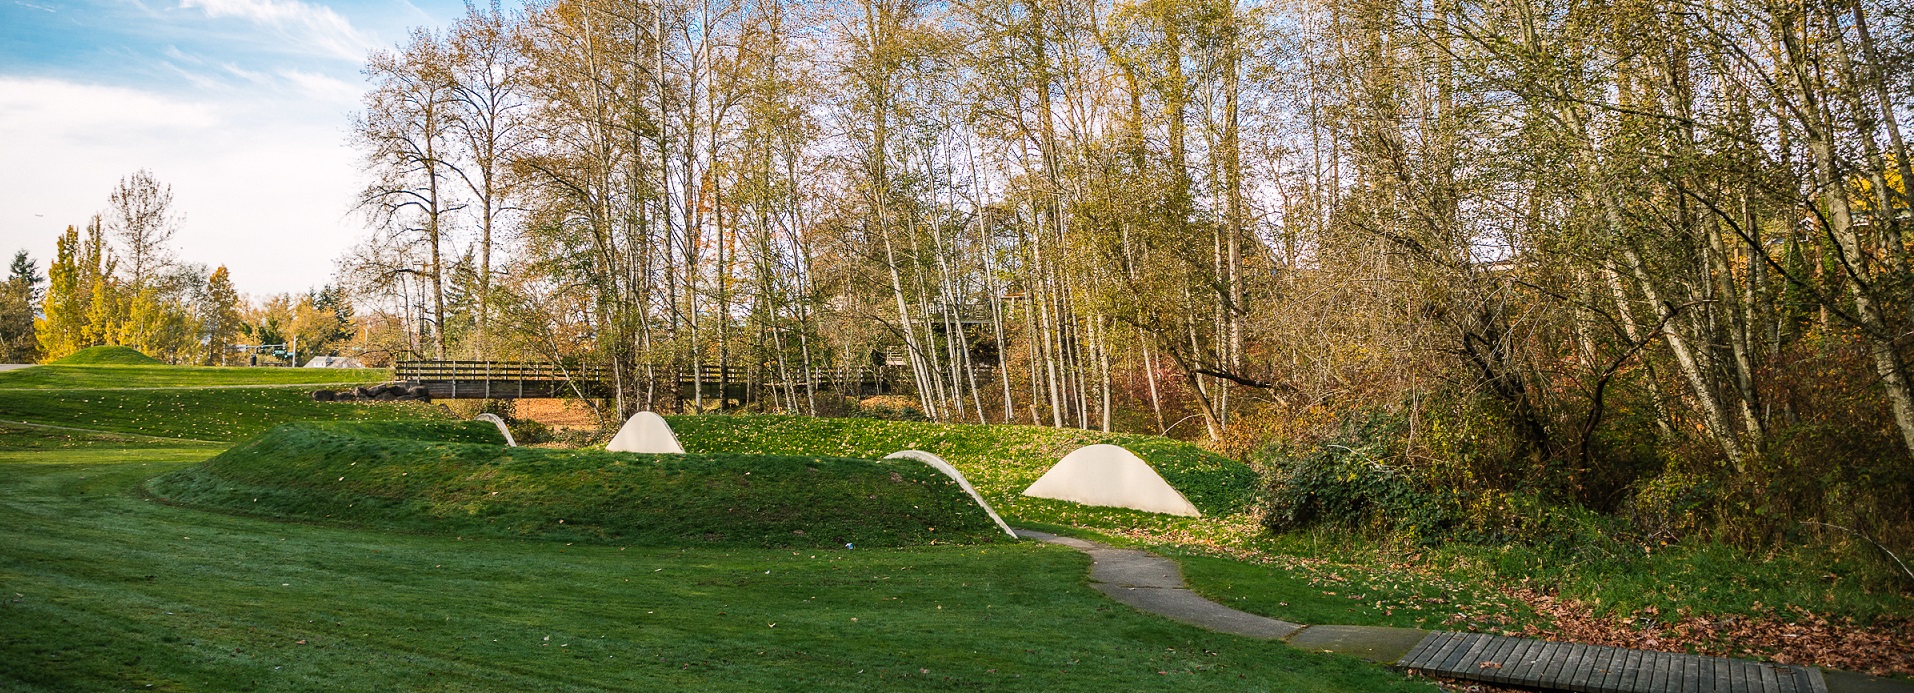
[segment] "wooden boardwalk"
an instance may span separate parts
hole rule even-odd
[[[1472,633],[1432,632],[1394,664],[1397,668],[1453,678],[1549,690],[1612,693],[1824,693],[1829,689],[1819,668],[1682,654],[1654,652]]]

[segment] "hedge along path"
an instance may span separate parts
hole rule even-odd
[[[1445,677],[1544,690],[1645,693],[1716,691],[1727,693],[1819,693],[1914,692],[1914,685],[1842,672],[1827,675],[1818,667],[1584,645],[1491,635],[1375,626],[1304,625],[1239,611],[1204,598],[1187,589],[1176,562],[1143,551],[1115,548],[1101,543],[1020,528],[1017,535],[1069,547],[1090,554],[1092,587],[1113,599],[1146,612],[1218,632],[1268,640],[1279,640],[1298,648],[1353,656],[1403,670]]]

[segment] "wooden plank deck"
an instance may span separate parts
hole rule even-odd
[[[1827,693],[1828,687],[1819,668],[1673,653],[1653,652],[1472,633],[1432,632],[1394,664],[1397,668],[1452,678],[1549,690],[1594,693]]]

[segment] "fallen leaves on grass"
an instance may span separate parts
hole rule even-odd
[[[1547,625],[1531,624],[1522,631],[1525,636],[1592,644],[1671,652],[1687,651],[1714,656],[1766,659],[1781,663],[1808,664],[1878,675],[1914,676],[1914,617],[1884,617],[1872,625],[1861,625],[1849,619],[1830,619],[1793,605],[1784,610],[1765,608],[1760,616],[1696,616],[1685,612],[1671,616],[1657,613],[1651,608],[1632,615],[1598,616],[1590,604],[1538,592],[1527,587],[1508,591],[1553,623]]]

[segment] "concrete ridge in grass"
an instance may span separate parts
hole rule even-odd
[[[1593,661],[1580,668],[1570,661],[1552,676],[1515,677],[1518,673],[1543,667],[1503,667],[1502,662],[1514,662],[1504,654],[1541,650],[1546,641],[1479,634],[1437,632],[1395,627],[1298,624],[1237,610],[1204,598],[1188,589],[1175,561],[1140,550],[1115,548],[1098,542],[1018,528],[1017,535],[1079,550],[1091,556],[1090,586],[1113,599],[1143,611],[1214,631],[1285,643],[1301,649],[1347,655],[1390,666],[1459,679],[1516,685],[1542,690],[1639,691],[1654,693],[1674,689],[1654,683],[1663,679],[1649,663],[1674,658],[1709,662],[1708,670],[1721,666],[1775,670],[1762,676],[1693,680],[1705,690],[1716,682],[1731,691],[1795,690],[1775,673],[1786,668],[1798,679],[1815,682],[1809,689],[1818,693],[1914,693],[1914,684],[1809,666],[1760,664],[1746,660],[1567,644],[1581,649],[1621,652],[1599,668]],[[1447,643],[1460,638],[1479,639],[1468,652]],[[1575,683],[1586,679],[1605,680],[1601,685]],[[1442,647],[1455,652],[1434,652]]]

